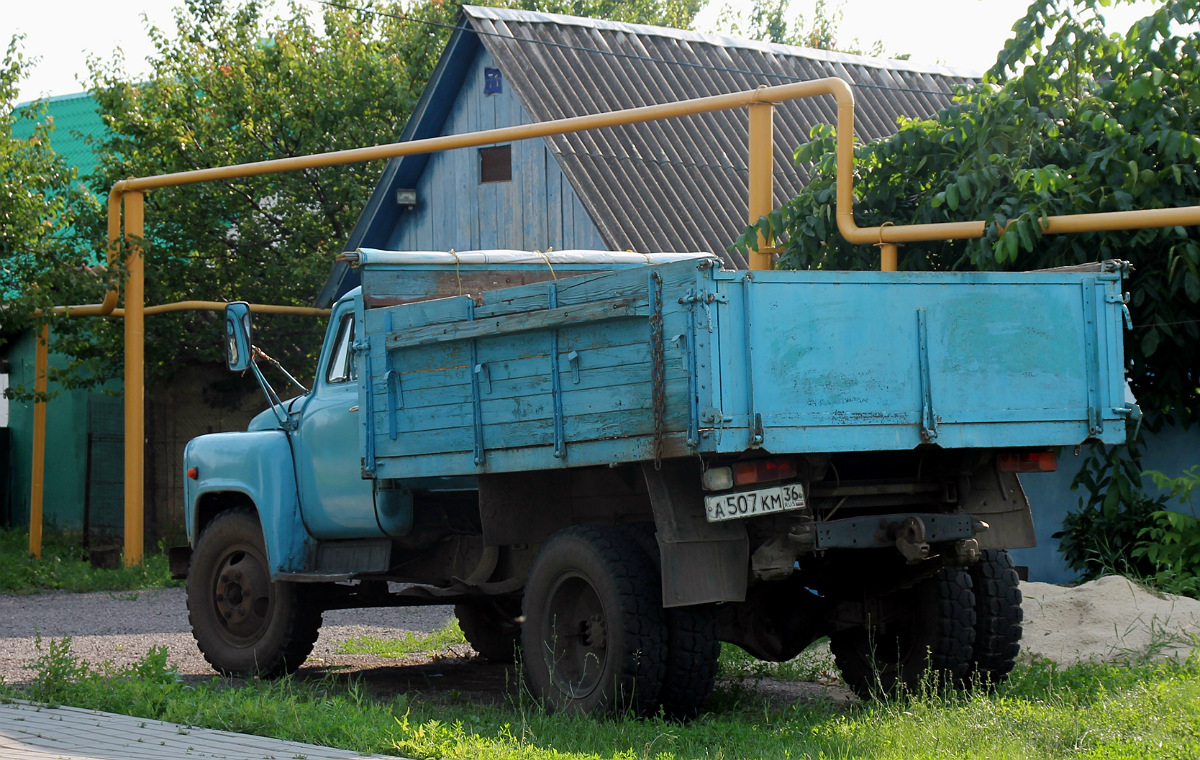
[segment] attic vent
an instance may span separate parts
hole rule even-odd
[[[511,181],[512,177],[511,156],[511,145],[479,148],[480,166],[480,183]]]
[[[502,75],[500,69],[490,68],[484,68],[484,95],[497,94],[502,92]]]

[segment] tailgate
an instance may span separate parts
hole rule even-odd
[[[744,428],[741,434],[710,436],[716,451],[736,451],[758,442],[767,450],[807,452],[907,449],[926,442],[952,448],[1074,445],[1092,437],[1111,444],[1125,442],[1125,421],[1132,403],[1126,399],[1121,342],[1125,312],[1119,268],[1102,271],[1014,273],[749,272],[723,272],[715,275],[720,302],[713,366],[720,368],[713,400],[726,428]]]

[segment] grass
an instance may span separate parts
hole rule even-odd
[[[78,592],[99,591],[132,591],[181,585],[170,577],[165,550],[160,546],[156,552],[148,552],[140,566],[103,570],[93,568],[76,541],[64,534],[48,532],[44,535],[42,559],[35,559],[28,551],[28,533],[23,530],[0,529],[0,593],[13,594],[31,594],[55,590]]]
[[[559,760],[674,760],[697,758],[839,759],[872,758],[903,760],[982,758],[1022,760],[1029,758],[1200,758],[1200,659],[1126,665],[1104,662],[1061,668],[1044,659],[1021,663],[1009,683],[990,693],[927,693],[885,702],[843,705],[824,700],[779,704],[734,684],[720,686],[710,712],[686,726],[660,720],[608,719],[545,715],[527,695],[517,692],[501,705],[435,703],[406,696],[378,700],[355,680],[251,682],[239,688],[219,679],[193,686],[180,682],[160,649],[127,669],[89,668],[71,653],[69,640],[44,642],[31,683],[21,688],[0,685],[0,697],[19,697],[343,748],[353,751],[452,760],[461,758]],[[741,654],[725,654],[721,672],[732,677],[758,678],[760,670],[744,667]],[[782,672],[798,676],[807,665]]]
[[[347,640],[340,645],[338,654],[368,654],[391,658],[400,658],[418,654],[433,657],[444,653],[445,649],[451,645],[466,644],[466,639],[456,619],[451,621],[448,625],[427,634],[405,631],[402,638],[385,639],[373,637],[360,637]]]

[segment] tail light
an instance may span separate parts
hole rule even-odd
[[[1001,472],[1018,473],[1053,472],[1057,471],[1057,453],[1053,451],[1006,451],[998,454],[998,464]]]
[[[743,485],[794,478],[798,472],[795,460],[790,458],[774,458],[772,459],[759,459],[734,463],[732,466],[734,483],[738,485]]]

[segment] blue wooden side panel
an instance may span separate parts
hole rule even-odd
[[[720,304],[717,366],[721,367],[717,403],[734,434],[704,446],[709,451],[739,451],[753,444],[756,417],[761,417],[762,447],[774,451],[818,452],[908,449],[928,441],[949,448],[1075,445],[1094,435],[1111,444],[1125,441],[1124,392],[1119,275],[1090,273],[948,274],[895,274],[832,272],[758,272],[718,274],[720,294],[729,301]]]
[[[655,454],[653,315],[661,307],[665,407],[660,415],[664,458],[760,449],[778,453],[901,450],[932,442],[951,449],[1073,445],[1094,437],[1113,444],[1125,440],[1121,280],[1117,274],[1045,273],[900,274],[825,272],[713,272],[710,261],[682,262],[583,275],[464,296],[366,310],[370,350],[371,429],[378,477],[403,478],[530,470],[650,460]]]
[[[543,469],[645,460],[654,457],[655,426],[650,313],[661,303],[663,318],[663,352],[664,408],[661,416],[664,456],[686,455],[688,430],[696,426],[693,419],[694,373],[687,338],[693,311],[680,297],[697,282],[698,262],[686,261],[654,267],[640,267],[486,292],[479,299],[456,297],[368,310],[366,328],[371,340],[372,429],[378,477],[395,478]],[[617,317],[600,316],[547,329],[523,329],[541,312],[591,306],[600,311],[615,303],[625,310]],[[446,337],[465,324],[482,325],[480,335],[468,338]],[[662,298],[651,298],[651,272],[661,276]]]
[[[512,142],[512,181],[480,183],[478,148],[466,148],[432,154],[417,185],[419,202],[415,208],[402,213],[383,247],[393,250],[457,250],[502,249],[525,250],[604,249],[608,247],[542,138]],[[505,81],[502,93],[484,95],[484,68],[498,68],[488,52],[480,48],[444,126],[443,135],[531,123],[531,119]]]

